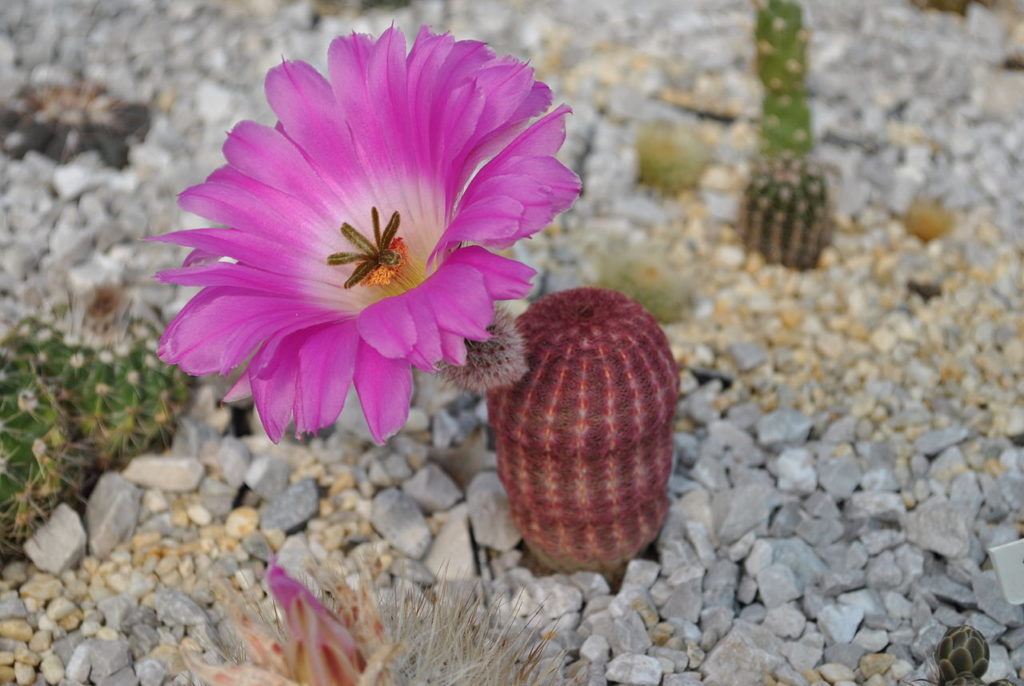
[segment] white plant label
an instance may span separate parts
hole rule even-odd
[[[1024,538],[1017,541],[990,548],[988,552],[1004,595],[1008,602],[1014,604],[1024,604]]]

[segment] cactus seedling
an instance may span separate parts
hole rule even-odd
[[[627,561],[655,538],[668,508],[666,488],[671,466],[673,414],[678,393],[678,372],[666,338],[652,316],[626,295],[605,289],[584,288],[550,294],[533,304],[519,319],[518,327],[526,342],[529,372],[513,386],[488,392],[488,410],[497,441],[498,472],[508,494],[512,516],[529,547],[542,562],[558,570],[590,569],[615,576]]]
[[[597,277],[596,286],[621,292],[637,301],[661,323],[671,323],[681,321],[691,309],[694,292],[693,283],[688,277],[673,269],[665,258],[669,251],[669,246],[646,243],[637,246],[614,246],[596,258]]]
[[[811,269],[817,265],[821,251],[830,243],[832,231],[831,204],[825,175],[817,164],[803,157],[782,156],[775,158],[764,158],[755,163],[743,200],[738,227],[742,239],[748,248],[760,251],[769,262],[779,263],[794,269]]]

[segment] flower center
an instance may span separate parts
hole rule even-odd
[[[358,251],[333,253],[326,258],[329,265],[357,264],[343,287],[347,289],[357,285],[382,287],[386,296],[398,295],[420,284],[425,278],[425,266],[409,259],[408,249],[403,239],[397,236],[400,220],[398,211],[393,212],[386,226],[382,229],[378,209],[374,206],[371,210],[373,233],[372,241],[347,222],[343,223],[340,229],[343,236]]]

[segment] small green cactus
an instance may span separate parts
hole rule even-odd
[[[119,467],[136,454],[161,447],[172,435],[173,422],[188,396],[187,377],[177,369],[159,363],[154,352],[155,330],[147,323],[124,324],[119,313],[94,309],[95,299],[84,317],[87,325],[59,326],[31,318],[19,323],[0,345],[0,553],[11,555],[58,503],[74,500],[100,471]],[[98,334],[93,325],[99,321],[108,327],[106,334]]]
[[[939,682],[949,686],[959,677],[967,678],[966,684],[973,683],[968,679],[973,676],[980,680],[989,667],[989,647],[983,635],[976,629],[966,624],[948,629],[938,644],[935,651],[935,658],[939,671]]]
[[[797,269],[810,269],[816,267],[822,250],[830,243],[833,226],[830,197],[825,175],[818,165],[804,157],[782,156],[762,159],[756,162],[742,202],[738,231],[747,248],[760,251],[768,261]]]
[[[661,323],[666,324],[681,321],[690,313],[695,293],[694,282],[672,266],[666,258],[669,246],[645,242],[637,246],[615,246],[598,256],[595,261],[597,276],[595,285],[602,288],[618,291],[637,301]]]
[[[801,155],[809,152],[812,144],[810,111],[808,106],[806,82],[808,33],[803,27],[801,7],[791,0],[768,0],[758,4],[757,24],[755,32],[758,75],[764,88],[761,140],[763,153],[768,156],[787,152]]]
[[[58,503],[75,497],[80,482],[77,477],[81,462],[78,448],[70,443],[63,413],[51,385],[41,376],[33,357],[19,357],[17,349],[5,345],[0,352],[0,555],[5,557],[13,553],[39,522],[47,516]]]
[[[711,151],[693,125],[664,121],[648,121],[639,125],[636,134],[636,147],[639,171],[639,182],[667,194],[676,194],[683,190],[696,186],[712,158]]]

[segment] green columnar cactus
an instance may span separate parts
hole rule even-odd
[[[78,448],[69,442],[64,417],[52,388],[42,376],[33,358],[18,355],[22,351],[6,346],[0,351],[0,555],[5,556],[12,554],[40,521],[60,502],[75,497],[80,482],[77,476],[81,463]]]
[[[794,269],[810,269],[816,267],[821,251],[830,243],[832,230],[831,204],[825,175],[818,165],[803,157],[784,156],[756,161],[740,210],[739,232],[747,247],[761,252],[769,262],[779,263]]]
[[[989,661],[989,647],[983,635],[976,629],[966,624],[948,630],[938,644],[935,651],[935,659],[938,666],[940,683],[951,684],[959,677],[976,677],[980,679],[988,669]]]
[[[807,63],[806,50],[809,36],[803,26],[800,6],[788,0],[768,0],[759,5],[755,35],[756,39],[757,71],[764,88],[762,127],[762,152],[768,156],[783,153],[807,154],[812,144],[806,84]]]
[[[800,6],[790,0],[765,0],[759,2],[756,31],[757,71],[764,88],[761,139],[762,158],[754,163],[742,203],[738,231],[747,248],[760,251],[768,261],[799,269],[816,267],[821,251],[830,243],[833,224],[827,179],[820,167],[805,158],[812,148],[811,123],[806,84],[808,35],[803,26]]]

